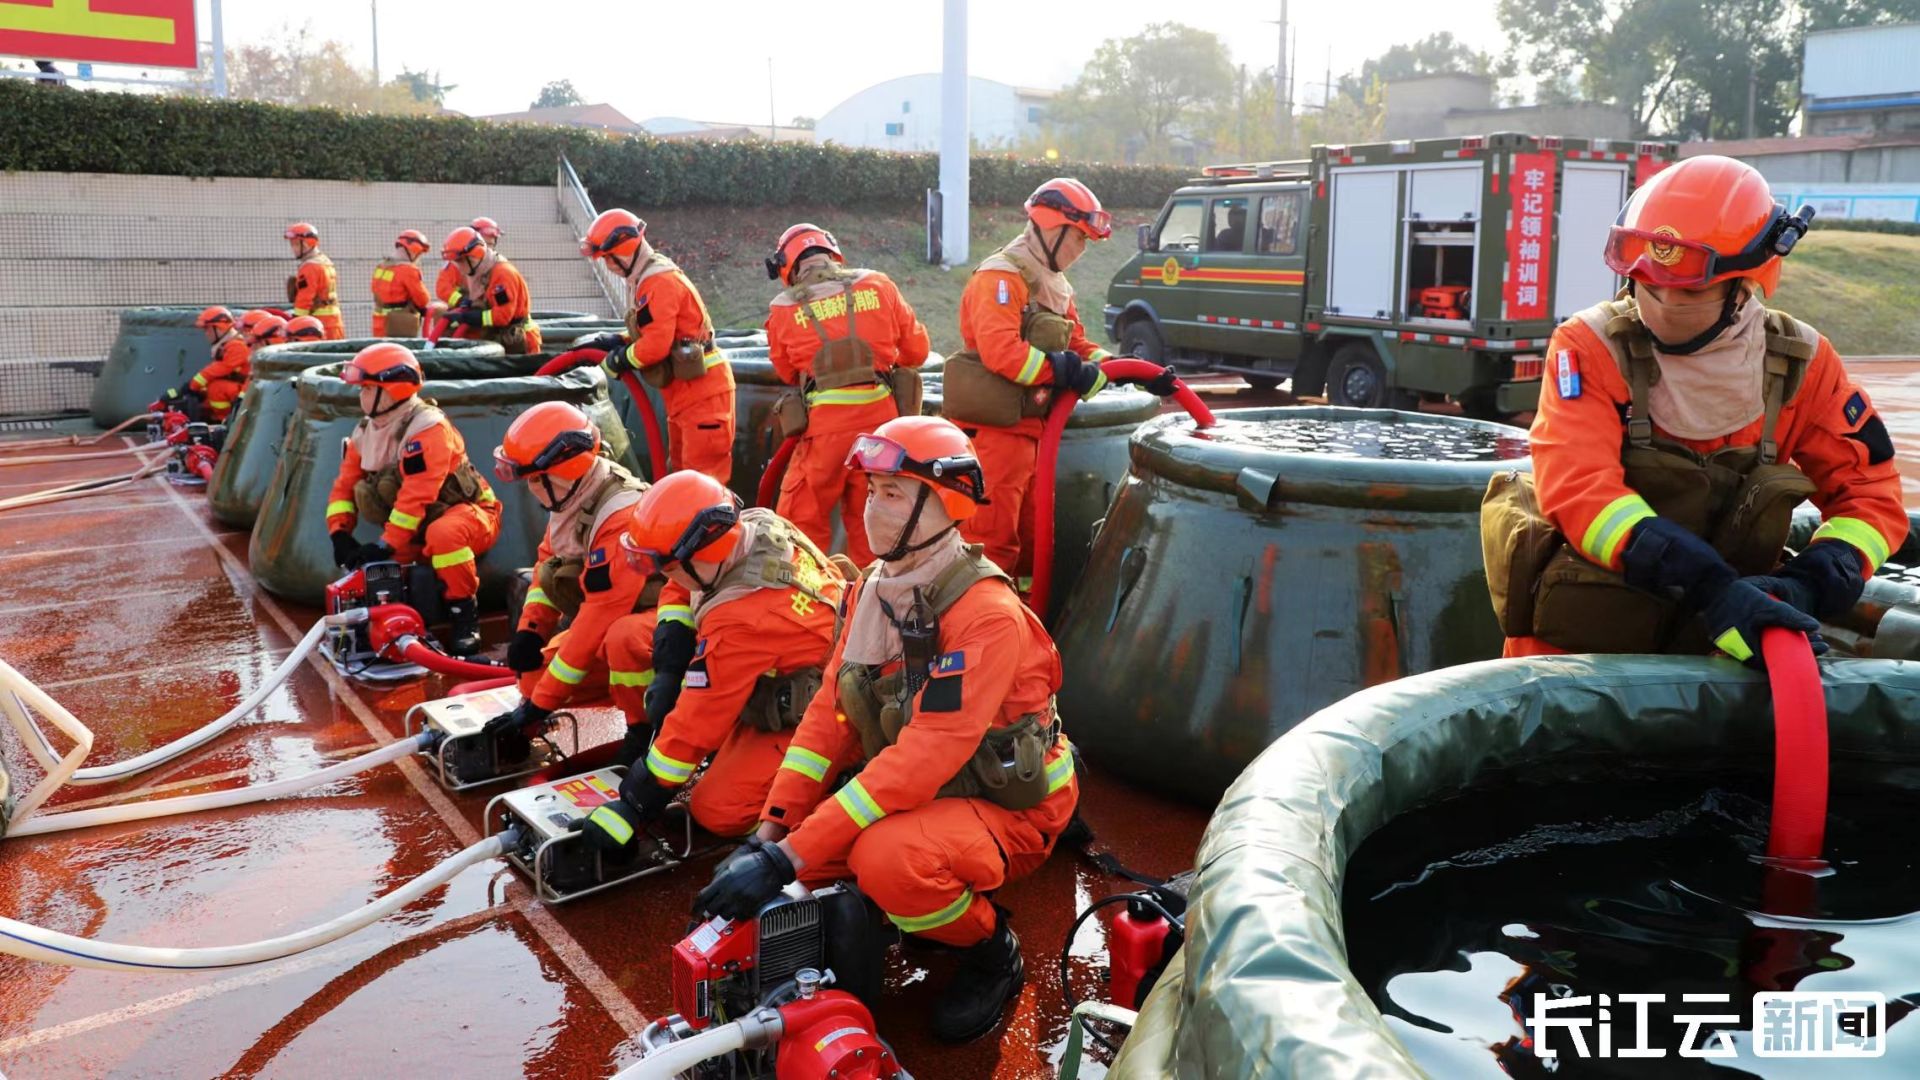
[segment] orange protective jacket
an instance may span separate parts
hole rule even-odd
[[[425,288],[421,270],[417,263],[383,260],[375,269],[372,276],[371,289],[377,307],[389,309],[405,307],[424,313],[430,299]]]
[[[413,434],[404,444],[399,464],[402,484],[380,538],[396,551],[414,542],[423,524],[427,507],[436,501],[449,473],[467,456],[463,437],[443,415],[437,424]],[[366,473],[355,439],[347,439],[341,467],[330,490],[327,515],[328,532],[352,531],[358,519],[353,488]],[[495,498],[483,478],[481,501],[491,501]]]
[[[931,349],[928,333],[894,283],[882,272],[857,269],[851,287],[855,330],[872,351],[876,371],[885,372],[898,367],[920,367]],[[831,340],[847,337],[846,293],[804,305],[784,291],[773,299],[765,325],[769,344],[769,358],[780,380],[795,386],[812,373],[813,362],[822,345],[811,323],[816,320]],[[897,415],[887,387],[863,388],[858,386],[809,394],[808,433],[867,432]]]
[[[1051,385],[1053,371],[1044,353],[1028,344],[1021,334],[1023,314],[1030,297],[1025,280],[1016,272],[985,268],[972,274],[961,297],[960,326],[963,348],[977,354],[988,369],[1021,385]],[[1099,362],[1112,356],[1087,337],[1075,303],[1070,303],[1064,315],[1073,324],[1069,348],[1089,362]],[[1044,426],[1044,417],[1025,418],[1012,429],[1037,438]]]
[[[296,272],[296,289],[292,310],[294,317],[310,315],[320,317],[339,316],[337,278],[334,266],[327,254],[317,252],[299,263]]]
[[[193,388],[203,393],[208,389],[210,383],[217,380],[232,380],[244,383],[250,376],[252,350],[237,332],[229,331],[211,345],[211,361],[195,375],[192,381]]]
[[[462,296],[465,286],[464,276],[456,265],[447,261],[437,275],[434,294],[436,298],[450,306],[458,304]]]
[[[592,535],[580,581],[585,600],[573,614],[566,634],[535,687],[530,699],[540,708],[555,709],[566,702],[600,655],[608,632],[616,620],[633,613],[648,578],[629,566],[619,542],[630,515],[618,510],[608,515]],[[523,607],[518,629],[528,629],[551,641],[564,614],[549,603],[530,599]],[[549,538],[543,535],[535,561],[542,562],[554,555]],[[673,587],[663,590],[662,609],[670,602],[685,605],[684,592],[674,602],[667,598]]]
[[[1550,342],[1548,370],[1529,437],[1540,509],[1587,559],[1617,571],[1632,527],[1655,513],[1626,483],[1621,456],[1631,389],[1607,346],[1587,323],[1577,318],[1560,325]],[[1812,499],[1825,518],[1814,539],[1840,539],[1852,544],[1862,553],[1863,575],[1868,576],[1903,542],[1909,527],[1895,464],[1881,424],[1864,392],[1850,380],[1836,351],[1823,335],[1796,397],[1782,407],[1777,431],[1781,460],[1791,460],[1818,488]],[[1730,435],[1708,440],[1683,439],[1655,427],[1656,435],[1705,455],[1724,446],[1752,446],[1761,440],[1763,417]],[[1556,373],[1563,353],[1580,380],[1577,396],[1562,397]]]
[[[665,787],[684,785],[699,764],[723,744],[738,723],[761,675],[790,675],[803,669],[825,666],[833,646],[836,613],[831,603],[820,603],[792,587],[759,590],[701,611],[695,657],[685,674],[678,702],[663,722],[645,761],[650,774]],[[837,602],[844,586],[836,576],[818,591]],[[663,595],[663,609],[676,601]]]
[[[666,362],[673,345],[679,340],[713,341],[712,319],[696,287],[681,270],[676,269],[643,278],[634,288],[629,329],[625,333],[627,362],[636,369]],[[715,354],[702,377],[691,380],[674,379],[661,389],[662,400],[669,415],[688,416],[688,410],[716,398],[732,399],[736,383],[730,366]]]
[[[504,328],[530,318],[531,309],[530,294],[524,278],[517,269],[503,257],[498,256],[485,285],[485,295],[474,299],[485,305],[482,326],[489,328]]]
[[[828,678],[810,705],[774,780],[761,820],[792,828],[787,841],[806,864],[819,865],[843,858],[864,829],[882,817],[926,806],[974,755],[989,728],[1013,725],[1023,716],[1045,710],[1063,678],[1059,656],[1045,629],[1004,581],[991,579],[978,582],[940,616],[940,657],[913,704],[911,718],[894,744],[883,749],[828,801],[823,799],[839,768],[865,759],[858,734],[840,715],[836,679],[845,640],[836,643],[826,668]],[[1041,832],[1057,836],[1070,817],[1078,795],[1071,776],[1071,749],[1062,735],[1046,757],[1049,776],[1060,774],[1060,786],[1026,813]],[[959,690],[942,689],[941,698],[959,703],[952,711],[930,711],[924,702],[929,688],[946,679],[963,680]],[[858,590],[850,586],[844,606],[849,621],[858,601]]]

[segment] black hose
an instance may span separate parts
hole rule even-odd
[[[1071,925],[1064,941],[1059,960],[1059,973],[1062,992],[1070,1017],[1080,1002],[1074,995],[1070,983],[1070,968],[1071,948],[1079,930],[1088,918],[1104,907],[1123,902],[1138,903],[1153,910],[1169,923],[1174,932],[1184,935],[1184,918],[1173,915],[1151,894],[1142,892],[1111,895],[1093,903],[1082,911]],[[1119,1049],[1092,1027],[1083,1017],[1079,1020],[1087,1034],[1110,1053],[1117,1053]]]

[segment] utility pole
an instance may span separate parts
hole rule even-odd
[[[949,267],[969,262],[970,202],[970,134],[968,61],[967,0],[944,0],[939,180],[941,216],[941,262]]]
[[[1280,154],[1284,156],[1291,146],[1292,136],[1291,98],[1288,71],[1288,0],[1281,0],[1278,27],[1278,46],[1275,81],[1275,101],[1277,117],[1277,134]]]
[[[1744,138],[1751,139],[1755,137],[1756,121],[1757,62],[1750,58],[1749,74],[1745,118]]]
[[[370,0],[372,23],[372,60],[373,80],[376,88],[381,84],[378,39],[378,23],[377,0]]]
[[[774,66],[773,57],[768,56],[769,105],[769,141],[777,141],[777,113],[774,96]]]
[[[213,88],[215,98],[224,99],[228,97],[228,89],[221,8],[221,0],[211,0]]]

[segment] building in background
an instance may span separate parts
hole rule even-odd
[[[599,104],[538,108],[516,112],[475,117],[477,119],[501,123],[543,124],[594,129],[626,134],[644,134],[647,130],[609,104]]]
[[[649,135],[668,140],[693,139],[712,141],[766,141],[809,143],[815,141],[814,129],[780,125],[696,121],[678,117],[656,117],[643,121],[641,125]]]
[[[1632,122],[1625,112],[1617,108],[1588,102],[1496,108],[1494,101],[1495,80],[1490,76],[1462,73],[1447,73],[1393,81],[1387,84],[1383,135],[1389,139],[1456,137],[1504,132],[1627,140],[1632,138]]]
[[[1862,27],[1809,33],[1806,37],[1801,90],[1802,115],[1801,132],[1805,136],[1872,135],[1920,131],[1920,28],[1919,24]]]
[[[818,141],[846,146],[903,151],[936,151],[939,145],[941,103],[940,76],[932,73],[895,78],[858,92],[819,117],[815,130]],[[1040,135],[1047,110],[1057,91],[1016,87],[990,79],[969,77],[969,123],[975,147],[985,149],[1012,148],[1023,140]]]

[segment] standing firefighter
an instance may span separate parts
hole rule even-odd
[[[1026,496],[1035,473],[1038,441],[1055,388],[1071,388],[1085,399],[1107,385],[1098,363],[1111,355],[1087,338],[1066,273],[1090,242],[1111,236],[1111,218],[1090,190],[1078,180],[1057,177],[1038,188],[1025,203],[1029,222],[1021,235],[982,263],[967,284],[961,300],[960,325],[963,349],[946,364],[944,412],[969,433],[978,452],[994,502],[962,527],[966,539],[983,544],[988,557],[1011,575],[1020,561],[1023,518],[1031,515]]]
[[[398,343],[378,343],[361,350],[342,372],[342,379],[358,388],[364,416],[347,439],[341,468],[328,497],[327,520],[336,564],[348,569],[388,559],[410,564],[426,556],[444,589],[451,626],[449,650],[457,655],[472,655],[481,647],[476,598],[479,581],[476,560],[498,540],[501,506],[467,456],[463,438],[439,409],[419,396],[424,374],[414,353]],[[353,534],[358,517],[380,526],[380,537],[368,543],[357,543]]]
[[[229,310],[223,307],[208,307],[197,316],[195,326],[203,330],[210,345],[210,361],[178,389],[193,406],[187,410],[190,417],[201,411],[208,422],[224,424],[243,390],[251,372],[251,350]]]
[[[633,768],[620,788],[621,800],[596,809],[585,829],[601,845],[625,851],[639,826],[658,816],[710,756],[711,760],[688,799],[688,810],[701,827],[720,836],[741,836],[753,830],[799,720],[820,687],[845,582],[842,572],[797,527],[764,508],[740,510],[738,499],[723,484],[701,473],[682,470],[654,485],[634,508],[621,541],[625,557],[640,575],[662,574],[687,597],[698,645],[668,712],[660,709],[665,697],[650,694],[649,704],[659,716],[643,769]]]
[[[326,329],[326,339],[337,340],[346,337],[338,301],[337,275],[331,259],[319,250],[319,235],[311,224],[301,222],[288,226],[284,234],[297,261],[296,272],[287,279],[287,295],[293,317],[310,316],[318,318]]]
[[[602,454],[600,431],[581,409],[563,402],[544,402],[528,410],[512,422],[494,456],[496,477],[504,483],[524,482],[535,501],[551,515],[538,554],[535,577],[507,652],[508,665],[519,675],[523,701],[514,711],[489,721],[489,732],[512,728],[531,736],[545,729],[548,716],[571,700],[589,701],[606,692],[630,723],[622,757],[629,762],[645,749],[645,689],[651,681],[654,621],[646,574],[633,569],[622,556],[619,542],[629,512],[648,486]]]
[[[850,557],[862,567],[874,560],[862,521],[866,495],[866,474],[846,469],[845,461],[856,437],[900,415],[919,415],[921,387],[918,369],[929,353],[928,333],[890,278],[878,271],[844,268],[844,255],[831,233],[805,222],[786,229],[767,263],[768,276],[788,286],[772,300],[766,324],[771,362],[780,379],[797,387],[776,405],[782,434],[800,438],[781,484],[777,505],[779,514],[802,529],[813,542],[823,548],[831,543],[833,509],[839,505]]]
[[[1559,327],[1552,340],[1539,410],[1531,431],[1534,477],[1491,485],[1483,518],[1489,578],[1511,655],[1575,652],[1720,652],[1757,667],[1763,627],[1816,630],[1815,617],[1845,612],[1908,529],[1889,434],[1863,391],[1850,381],[1832,345],[1812,328],[1762,305],[1781,279],[1781,260],[1806,231],[1810,210],[1791,216],[1773,202],[1765,180],[1750,166],[1723,156],[1684,160],[1639,188],[1623,209],[1605,245],[1607,265],[1630,280],[1623,297],[1583,311]],[[1805,550],[1780,564],[1792,510],[1810,497],[1826,518]]]
[[[631,371],[660,390],[667,414],[669,449],[668,472],[692,468],[725,483],[730,477],[735,424],[735,380],[729,364],[715,348],[711,318],[696,288],[681,270],[646,241],[645,222],[625,209],[601,212],[580,244],[583,256],[603,260],[625,279],[631,291],[626,334],[606,334],[576,343],[576,347],[606,351],[603,365],[612,377]]]
[[[421,317],[430,303],[418,261],[429,247],[428,239],[418,230],[409,229],[399,234],[394,243],[393,256],[381,260],[373,272],[371,286],[374,302],[371,329],[374,337],[412,337],[420,335]]]
[[[1078,795],[1071,753],[1053,705],[1062,674],[1056,648],[1038,618],[1021,603],[1006,575],[955,531],[987,499],[973,447],[959,428],[939,417],[901,417],[856,440],[848,465],[870,473],[866,521],[873,543],[886,546],[879,563],[850,593],[824,687],[811,703],[778,772],[756,836],[720,867],[695,904],[730,919],[750,917],[792,879],[814,883],[849,877],[903,931],[962,948],[958,969],[933,1010],[936,1037],[966,1041],[992,1029],[1024,980],[1018,941],[990,893],[1043,863],[1073,814]],[[845,769],[859,771],[835,788]]]
[[[455,228],[443,243],[441,255],[459,269],[469,290],[458,304],[447,311],[447,318],[458,327],[456,337],[485,339],[500,343],[508,354],[518,355],[540,352],[541,334],[531,318],[531,298],[524,278],[512,264],[487,246],[477,231],[470,226]]]

